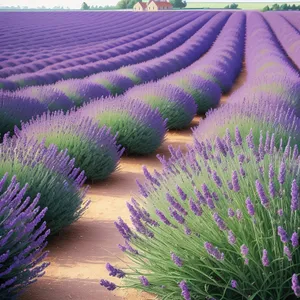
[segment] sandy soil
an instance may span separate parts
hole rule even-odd
[[[157,153],[168,154],[168,145],[179,146],[184,149],[186,144],[192,142],[191,129],[169,132],[164,143],[155,154],[145,157],[125,157],[121,159],[120,169],[111,175],[107,181],[92,185],[88,197],[92,201],[91,206],[84,216],[77,222],[64,230],[57,236],[53,237],[49,243],[48,249],[50,253],[48,259],[51,263],[44,277],[28,288],[21,298],[23,300],[119,300],[123,299],[130,300],[137,300],[154,299],[155,297],[134,291],[119,290],[112,292],[108,292],[103,288],[99,286],[99,279],[109,277],[105,268],[106,262],[110,262],[114,265],[123,265],[119,258],[124,258],[116,244],[124,242],[115,228],[113,223],[120,215],[124,220],[129,220],[126,203],[137,191],[135,179],[143,179],[142,165],[146,165],[151,172],[155,168],[160,170],[160,164],[156,157]],[[235,84],[233,91],[240,87],[244,82],[246,75],[243,71]],[[198,117],[193,120],[191,127],[196,126],[201,119]],[[222,97],[222,104],[227,100],[228,95]]]

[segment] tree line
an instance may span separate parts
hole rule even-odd
[[[294,10],[298,10],[299,12],[300,8],[300,5],[294,5],[296,4],[291,5],[286,3],[281,5],[280,5],[276,3],[274,4],[270,7],[268,5],[264,7],[262,11],[279,11]]]

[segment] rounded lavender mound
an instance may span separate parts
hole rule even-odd
[[[62,112],[56,112],[52,114],[48,113],[22,124],[21,130],[15,129],[16,136],[21,137],[34,138],[40,141],[44,141],[46,147],[54,143],[60,150],[68,149],[68,154],[75,159],[75,166],[85,171],[87,178],[91,180],[101,180],[105,179],[117,168],[119,160],[122,154],[123,150],[116,142],[116,137],[111,134],[109,129],[104,126],[100,128],[91,119],[79,117],[77,113],[71,112],[66,115]]]
[[[153,80],[153,77],[156,78],[155,75],[154,71],[148,68],[144,68],[140,66],[127,66],[129,67],[124,67],[118,70],[117,72],[122,75],[125,76],[134,82],[134,84],[140,84],[149,81]]]
[[[7,132],[12,131],[15,125],[19,126],[22,121],[27,121],[34,116],[41,114],[47,110],[46,106],[35,99],[30,98],[16,95],[15,93],[5,92],[0,92],[0,136]]]
[[[41,193],[41,198],[38,205],[42,208],[48,208],[44,218],[47,223],[47,227],[51,230],[51,234],[54,234],[64,227],[69,225],[78,219],[86,209],[87,203],[83,200],[87,190],[82,189],[85,178],[84,172],[79,169],[74,167],[74,159],[70,159],[66,151],[59,151],[55,145],[51,145],[46,148],[44,144],[32,139],[20,138],[9,138],[6,134],[1,145],[0,143],[0,177],[6,173],[15,175],[18,182],[22,185],[29,184],[26,195],[33,199],[36,194]]]
[[[127,77],[121,75],[116,73],[109,72],[107,73],[101,74],[96,74],[88,78],[89,81],[97,84],[101,84],[103,86],[108,90],[109,90],[112,95],[118,95],[123,93],[134,86],[134,84],[132,80]]]
[[[140,154],[142,155],[152,153],[162,144],[166,131],[166,123],[161,116],[158,110],[152,109],[149,105],[137,100],[128,99],[125,97],[120,97],[116,98],[110,98],[103,100],[96,100],[88,104],[77,112],[81,115],[91,117],[100,127],[107,126],[113,134],[117,134],[117,142],[124,147],[128,154]]]
[[[191,75],[183,77],[178,75],[166,80],[166,82],[181,88],[187,93],[192,96],[197,105],[197,113],[202,114],[206,113],[209,109],[214,108],[219,104],[221,96],[221,90],[219,86],[215,83],[211,81],[205,79],[200,76],[195,75]]]
[[[17,91],[16,94],[20,96],[28,97],[36,99],[47,107],[49,111],[53,111],[60,110],[66,111],[70,109],[74,106],[74,103],[62,92],[50,86],[33,86],[35,87],[31,87]]]
[[[0,270],[1,275],[0,282],[0,298],[4,300],[14,299],[21,291],[40,277],[44,275],[44,269],[49,265],[46,262],[42,263],[48,253],[43,251],[46,245],[46,239],[50,232],[46,227],[46,222],[42,222],[44,216],[48,208],[41,209],[38,207],[40,195],[39,193],[33,200],[25,196],[29,185],[25,185],[22,189],[14,175],[9,183],[7,173],[0,180],[0,261],[1,259]]]
[[[68,80],[61,81],[56,83],[53,87],[61,91],[73,102],[75,106],[80,106],[84,103],[90,101],[91,99],[105,97],[109,97],[110,93],[106,88],[98,84],[92,83],[87,80],[72,79]]]
[[[163,171],[152,174],[144,167],[146,183],[139,186],[141,195],[127,203],[133,226],[129,227],[121,218],[114,223],[125,240],[125,245],[118,245],[133,263],[132,267],[127,267],[124,271],[107,264],[109,275],[125,279],[122,287],[139,289],[156,295],[162,299],[223,299],[227,300],[256,299],[280,299],[294,299],[299,296],[300,284],[298,276],[300,272],[300,256],[299,237],[300,208],[299,189],[300,181],[299,164],[300,158],[297,146],[280,149],[271,146],[268,136],[261,134],[262,147],[255,147],[251,131],[244,139],[235,140],[216,138],[215,142],[198,143],[185,154],[171,148],[171,158],[167,161],[162,157]],[[100,284],[111,291],[120,285],[102,279]]]
[[[192,120],[196,113],[197,107],[194,100],[191,95],[187,93],[182,89],[178,88],[166,83],[165,84],[161,83],[151,83],[149,84],[141,85],[129,90],[125,96],[132,99],[137,99],[150,105],[153,109],[157,108],[163,118],[163,119],[167,119],[167,127],[170,129],[180,129],[188,126]]]
[[[265,97],[257,99],[254,96],[249,99],[244,99],[240,98],[240,101],[226,104],[215,110],[208,112],[205,119],[201,121],[197,128],[193,130],[193,135],[195,139],[203,141],[207,140],[214,140],[217,136],[222,137],[228,135],[233,137],[237,135],[244,137],[252,130],[254,138],[254,142],[258,147],[260,134],[261,131],[269,134],[270,136],[274,133],[278,139],[274,141],[275,145],[279,146],[280,139],[284,147],[288,143],[300,145],[300,134],[299,130],[300,126],[300,120],[292,109],[286,107],[282,101],[276,103]],[[237,126],[239,128],[239,132],[235,131]]]
[[[9,80],[2,78],[0,78],[0,92],[1,90],[12,91],[18,88],[17,84]]]

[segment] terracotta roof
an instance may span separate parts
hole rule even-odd
[[[171,3],[169,2],[164,2],[152,1],[150,2],[154,2],[157,6],[158,7],[171,7],[169,8],[173,7]]]
[[[143,7],[141,8],[146,9],[147,7],[147,3],[145,2],[137,2]]]

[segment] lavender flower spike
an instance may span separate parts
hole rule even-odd
[[[287,243],[289,240],[289,239],[285,230],[280,226],[278,226],[278,230],[277,230],[279,237],[280,235],[281,240],[283,243]]]
[[[286,170],[285,162],[284,161],[282,162],[281,163],[278,176],[278,180],[281,185],[284,184],[285,180]]]
[[[145,286],[149,286],[149,282],[147,278],[144,276],[140,276],[139,278],[142,285]]]
[[[292,279],[292,290],[293,290],[295,295],[298,297],[300,297],[300,288],[297,274],[293,274]]]
[[[219,213],[214,213],[213,216],[216,223],[220,230],[226,230],[227,228],[227,227],[224,221],[218,214]]]
[[[180,197],[184,202],[187,198],[187,196],[179,186],[177,186],[177,190]]]
[[[109,272],[109,276],[111,276],[121,278],[125,277],[125,273],[120,269],[115,268],[109,263],[107,263],[106,266],[107,271]]]
[[[294,211],[298,210],[299,206],[299,191],[297,183],[295,179],[294,179],[292,183],[291,192],[291,210]]]
[[[244,256],[242,257],[246,257],[248,255],[249,251],[248,247],[247,246],[243,244],[240,248],[241,250],[241,254]]]
[[[237,192],[240,190],[239,180],[238,182],[238,176],[236,171],[233,171],[232,176],[232,183],[233,189],[236,193]]]
[[[186,281],[182,280],[184,281],[182,281],[179,283],[179,287],[180,287],[182,292],[181,294],[185,300],[191,300],[191,298],[188,288]]]
[[[248,197],[245,202],[246,202],[246,204],[247,210],[250,216],[254,216],[255,212],[254,206],[249,197]]]
[[[295,231],[292,235],[291,239],[292,245],[295,249],[299,244],[299,239],[297,231],[296,233]]]
[[[232,280],[231,283],[232,288],[236,289],[238,286],[238,285],[236,280]]]
[[[160,219],[163,223],[169,226],[171,226],[171,223],[170,222],[166,217],[160,210],[156,209],[156,214]]]
[[[205,241],[204,246],[208,254],[214,257],[215,259],[220,260],[224,260],[224,253],[221,253],[218,249],[218,248],[213,246],[211,243],[207,242],[206,243]]]
[[[236,242],[236,238],[231,230],[228,232],[228,242],[232,245],[234,245]]]
[[[256,184],[256,190],[258,194],[262,204],[265,208],[268,208],[269,206],[269,201],[266,196],[262,185],[259,180],[256,180],[255,186]]]
[[[117,286],[113,283],[109,281],[102,279],[100,281],[100,285],[106,288],[107,288],[107,290],[111,291],[115,290]]]
[[[292,261],[292,252],[291,254],[290,250],[288,246],[284,246],[284,252],[286,255],[288,259],[288,261]]]
[[[183,263],[181,259],[172,252],[171,253],[171,258],[175,264],[179,267],[182,267]]]
[[[268,253],[266,249],[263,249],[262,262],[263,266],[268,267],[266,266],[270,266],[269,265]]]

